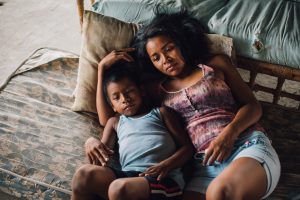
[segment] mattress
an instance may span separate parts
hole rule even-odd
[[[86,113],[79,113],[73,112],[69,109],[74,101],[72,94],[75,87],[78,67],[78,57],[74,56],[70,57],[59,57],[66,54],[62,51],[50,49],[41,49],[31,56],[19,69],[0,94],[0,190],[23,199],[69,199],[71,191],[70,183],[76,168],[86,162],[83,147],[85,141],[88,137],[93,136],[97,137],[102,132],[102,128],[99,124],[96,116]],[[43,64],[43,59],[40,57],[47,54],[58,55],[55,59]]]
[[[84,143],[89,136],[100,137],[103,129],[99,124],[96,114],[74,112],[69,110],[74,100],[72,96],[76,83],[78,68],[78,57],[74,55],[66,57],[66,53],[59,50],[45,48],[37,51],[25,61],[0,93],[0,191],[25,199],[70,199],[72,177],[76,169],[87,162],[84,153]],[[300,116],[299,111],[285,108],[267,103],[263,103],[263,116],[260,122],[265,128],[279,155],[282,166],[282,174],[278,186],[269,199],[275,200],[280,199],[297,199],[300,195],[300,131]],[[116,155],[109,165],[119,167]],[[46,58],[51,58],[45,64]]]

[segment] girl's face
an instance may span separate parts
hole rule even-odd
[[[115,112],[128,116],[132,116],[138,114],[141,112],[142,106],[142,93],[135,83],[128,78],[124,78],[117,82],[110,82],[107,86],[107,93],[113,109]]]
[[[185,67],[185,61],[179,49],[176,45],[169,37],[163,36],[158,36],[148,39],[146,46],[146,50],[154,66],[160,71],[166,75],[170,76],[175,77],[181,74]]]

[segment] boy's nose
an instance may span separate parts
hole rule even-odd
[[[125,103],[129,102],[130,100],[130,98],[126,95],[122,95],[122,102]]]

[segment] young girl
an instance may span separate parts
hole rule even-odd
[[[102,166],[92,165],[86,165],[80,168],[74,176],[72,187],[73,191],[72,199],[92,199],[97,196],[112,200],[123,199],[133,200],[136,199],[171,199],[178,200],[182,199],[182,191],[184,183],[180,168],[193,155],[193,148],[191,143],[171,109],[164,107],[159,107],[150,109],[144,102],[143,91],[139,84],[138,76],[123,63],[115,64],[105,71],[105,75],[103,81],[103,93],[111,107],[118,115],[109,119],[104,129],[101,141],[91,138],[89,140],[94,142],[97,150],[97,154],[89,153],[88,155],[91,163],[101,162]],[[113,149],[116,141],[118,141],[121,170],[107,167],[107,162],[113,153]]]
[[[187,130],[196,150],[195,159],[195,168],[193,178],[187,185],[184,199],[210,199],[214,200],[225,199],[247,199],[251,200],[265,198],[270,195],[277,185],[280,174],[280,163],[276,153],[264,131],[257,123],[261,115],[261,108],[251,91],[244,82],[228,57],[222,55],[210,56],[207,51],[208,49],[201,25],[198,21],[192,18],[185,12],[171,14],[163,13],[158,15],[150,24],[139,30],[134,41],[142,66],[146,66],[155,69],[167,77],[155,88],[153,97],[160,97],[159,101],[163,104],[176,110],[184,120]]]

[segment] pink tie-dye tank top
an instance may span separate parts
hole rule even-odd
[[[233,97],[230,89],[224,81],[216,77],[215,77],[213,68],[200,64],[199,66],[203,71],[203,76],[196,84],[178,91],[172,92],[166,91],[160,84],[160,91],[163,96],[163,103],[164,105],[172,108],[179,113],[184,120],[189,135],[197,151],[198,152],[202,151],[209,145],[210,141],[216,137],[223,129],[226,125],[232,121],[238,109],[238,105]]]

